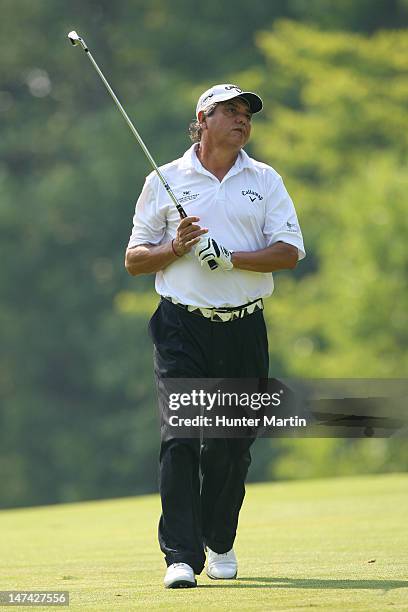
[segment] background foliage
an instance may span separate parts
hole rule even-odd
[[[156,491],[157,422],[147,322],[156,302],[152,277],[129,278],[122,265],[135,201],[149,168],[98,78],[80,51],[71,47],[65,37],[73,27],[82,34],[160,164],[179,156],[189,145],[186,132],[198,95],[213,82],[237,82],[262,93],[266,111],[256,120],[248,152],[279,170],[297,206],[309,256],[294,272],[276,275],[276,293],[266,306],[273,376],[337,377],[404,377],[407,370],[407,193],[408,1],[293,0],[222,3],[211,0],[199,6],[186,0],[93,1],[64,3],[40,0],[36,2],[3,0],[0,27],[1,70],[0,75],[0,252],[2,264],[0,291],[0,468],[1,506],[31,505]],[[258,441],[250,477],[257,480],[361,472],[399,471],[408,468],[408,452],[400,440]]]

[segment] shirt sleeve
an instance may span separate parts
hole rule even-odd
[[[135,209],[132,232],[129,240],[128,247],[129,248],[145,243],[156,245],[162,241],[166,230],[166,220],[164,215],[164,211],[159,208],[157,195],[157,191],[153,177],[149,175],[146,180],[144,186],[136,204]]]
[[[298,260],[302,259],[306,256],[302,234],[294,205],[284,185],[280,176],[276,185],[267,199],[264,230],[267,246],[270,246],[279,241],[290,244],[298,248]]]

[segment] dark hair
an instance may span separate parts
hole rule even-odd
[[[190,138],[193,143],[197,143],[201,141],[202,130],[200,122],[196,120],[191,122],[188,129],[189,134]],[[214,103],[208,107],[204,112],[203,110],[203,114],[202,121],[206,117],[210,116],[214,113],[217,103]]]

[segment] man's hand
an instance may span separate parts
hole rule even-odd
[[[199,218],[190,216],[182,219],[177,227],[176,236],[173,241],[173,248],[176,254],[180,257],[191,250],[194,245],[198,243],[202,235],[208,232],[208,228],[202,228],[195,223],[200,220]]]
[[[216,263],[219,268],[225,271],[231,270],[234,267],[231,260],[232,256],[232,252],[217,243],[214,239],[207,237],[202,237],[196,246],[195,253],[199,260],[202,266],[212,260]]]

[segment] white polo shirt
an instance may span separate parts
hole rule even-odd
[[[161,167],[162,172],[188,216],[196,216],[200,218],[198,225],[209,228],[208,235],[232,251],[256,251],[267,247],[280,240],[297,247],[300,259],[306,256],[302,236],[294,206],[280,176],[272,167],[254,160],[241,150],[234,165],[221,182],[203,167],[196,154],[196,143],[181,158]],[[201,266],[193,250],[181,257],[156,274],[155,288],[160,295],[171,297],[184,304],[205,307],[227,307],[238,306],[272,294],[274,286],[272,274],[233,269],[229,271],[216,270],[211,271],[207,265]],[[156,173],[152,172],[148,177],[136,205],[132,231],[128,247],[144,244],[158,245],[168,242],[175,237],[180,218],[178,213]]]

